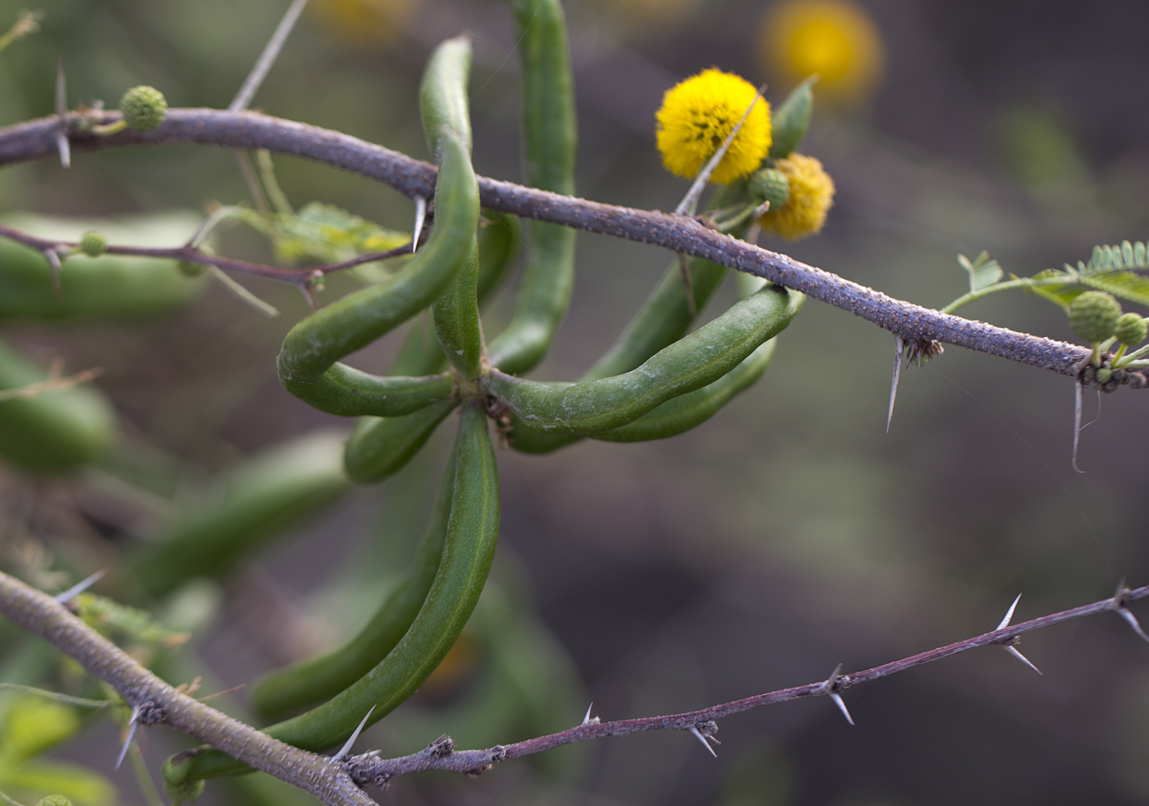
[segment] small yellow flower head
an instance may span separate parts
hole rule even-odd
[[[740,77],[711,68],[681,82],[665,93],[662,105],[656,114],[657,126],[657,145],[667,170],[679,176],[693,178],[716,152],[754,100],[757,89]],[[765,99],[759,99],[710,178],[713,183],[726,184],[757,169],[767,154],[772,140],[769,107]]]
[[[814,74],[820,77],[818,88],[820,97],[830,101],[857,100],[867,97],[880,80],[884,65],[884,49],[879,31],[867,13],[850,0],[785,0],[769,10],[762,21],[759,36],[759,55],[768,75],[781,84],[792,84]]]
[[[759,220],[764,230],[776,233],[790,241],[820,232],[832,203],[835,190],[833,181],[816,158],[794,153],[788,157],[777,160],[776,168],[789,179],[789,198],[785,205],[777,209],[770,209]]]
[[[310,4],[310,9],[332,33],[353,45],[365,47],[394,40],[399,32],[406,26],[419,0],[318,0]]]

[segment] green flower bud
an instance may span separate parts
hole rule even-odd
[[[52,794],[45,797],[36,802],[35,806],[73,806],[72,801],[62,795],[56,794]]]
[[[1149,336],[1149,321],[1134,313],[1130,312],[1122,315],[1117,321],[1114,334],[1120,342],[1131,347],[1137,346]]]
[[[1098,291],[1087,291],[1074,299],[1069,308],[1069,324],[1074,333],[1087,343],[1094,344],[1104,341],[1113,335],[1122,312],[1121,306],[1113,296],[1107,293]]]
[[[757,172],[750,177],[749,190],[752,199],[759,205],[768,201],[772,210],[777,210],[786,205],[790,195],[790,185],[787,176],[775,168],[767,168]]]
[[[190,278],[198,277],[204,272],[206,268],[205,264],[187,260],[179,260],[177,263],[178,270],[184,275]]]
[[[166,101],[162,93],[150,86],[137,86],[127,91],[122,98],[120,104],[120,110],[127,126],[135,131],[143,133],[150,132],[160,126],[164,119],[167,107]]]
[[[81,238],[79,246],[79,250],[84,254],[90,257],[98,257],[105,253],[107,245],[107,239],[100,231],[91,230],[84,233]]]

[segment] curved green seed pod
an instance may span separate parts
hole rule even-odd
[[[440,345],[456,371],[466,380],[473,380],[480,375],[483,352],[483,344],[477,296],[478,263],[479,259],[477,239],[473,238],[473,247],[464,267],[433,304],[432,313]]]
[[[307,402],[315,408],[330,414],[349,417],[367,414],[390,417],[405,415],[452,396],[455,386],[453,378],[448,374],[408,377],[375,376],[342,364],[337,363],[307,386]]]
[[[352,481],[362,484],[379,482],[401,469],[425,443],[439,423],[458,405],[458,400],[448,399],[402,417],[362,418],[345,445],[344,466],[347,474]]]
[[[811,76],[795,87],[784,101],[774,111],[772,117],[773,138],[768,156],[772,159],[779,159],[789,156],[798,146],[808,130],[813,108],[812,86],[818,80],[817,76]]]
[[[486,581],[497,540],[499,516],[499,490],[497,468],[485,410],[476,402],[466,403],[455,445],[456,467],[449,520],[441,560],[427,597],[408,631],[384,660],[356,683],[325,704],[292,719],[266,728],[265,732],[282,741],[309,750],[323,750],[345,740],[370,711],[369,724],[373,724],[411,696],[442,660],[458,637],[477,602]],[[201,778],[241,771],[244,766],[219,751],[209,750],[179,763],[184,779]]]
[[[294,711],[330,699],[365,675],[385,657],[406,633],[425,600],[440,562],[451,508],[456,459],[452,451],[444,472],[430,521],[416,551],[415,557],[403,578],[391,591],[369,622],[342,647],[287,669],[270,674],[257,684],[253,694],[253,707],[265,719],[279,719]]]
[[[701,328],[659,352],[635,370],[614,377],[574,384],[548,384],[511,377],[497,371],[492,372],[487,382],[487,391],[529,425],[540,429],[593,435],[627,424],[669,399],[691,392],[717,380],[738,365],[761,344],[781,331],[789,322],[800,297],[780,287],[770,286],[736,303],[723,314]]]
[[[435,48],[428,60],[420,85],[420,106],[423,128],[430,150],[438,159],[443,129],[450,129],[462,142],[470,153],[472,146],[472,139],[469,108],[466,89],[471,65],[471,46],[469,36],[460,36],[443,42]]]
[[[431,304],[460,270],[470,252],[479,216],[477,184],[465,145],[451,129],[443,128],[440,139],[439,173],[435,196],[436,218],[432,233],[426,245],[402,270],[387,280],[336,301],[300,322],[287,334],[277,361],[280,380],[291,393],[310,403],[313,395],[325,396],[332,387],[319,381],[338,360],[366,346]],[[372,394],[379,379],[363,374],[357,387],[359,395]],[[349,394],[341,408],[363,414],[374,413],[356,408],[358,395]]]
[[[520,224],[516,216],[484,210],[488,223],[480,226],[479,251],[479,271],[476,290],[480,307],[497,288],[517,257],[521,240]],[[430,325],[421,318],[413,325],[387,374],[394,376],[419,376],[440,373],[446,368],[448,362]]]
[[[525,177],[527,185],[567,195],[574,194],[574,167],[577,145],[576,118],[565,22],[560,0],[513,0],[522,70],[525,159]],[[488,349],[490,364],[510,373],[522,373],[534,367],[543,358],[569,306],[573,286],[575,232],[569,228],[531,220],[529,225],[532,248],[520,281],[515,310],[508,328],[490,343]]]
[[[205,281],[187,278],[178,269],[175,261],[112,255],[95,258],[76,256],[64,260],[59,271],[59,290],[54,286],[51,270],[43,254],[9,239],[0,238],[0,320],[31,319],[72,322],[99,319],[137,318],[163,315],[188,303],[205,288]],[[4,224],[38,237],[78,240],[86,230],[99,230],[111,243],[171,247],[186,242],[201,220],[195,213],[173,212],[147,216],[105,220],[60,218],[28,214],[4,217]]]
[[[97,389],[86,383],[65,388],[44,390],[33,396],[0,400],[0,459],[33,473],[64,473],[86,465],[106,451],[116,439],[115,415],[109,403]],[[13,348],[0,341],[0,390],[13,390],[43,382],[50,378],[48,369],[29,359]]]
[[[145,592],[154,597],[162,596],[183,582],[194,577],[217,577],[227,574],[262,543],[284,532],[288,527],[328,507],[352,488],[343,468],[341,459],[344,436],[343,432],[322,432],[311,434],[266,452],[228,474],[220,491],[190,505],[174,516],[131,561],[133,575]]]

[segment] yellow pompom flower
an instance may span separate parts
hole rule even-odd
[[[776,233],[790,241],[820,232],[832,203],[835,190],[833,181],[816,158],[795,153],[776,161],[776,168],[787,177],[789,184],[789,197],[785,205],[768,211],[758,220],[765,231]]]
[[[711,68],[676,85],[665,93],[662,104],[657,113],[657,145],[667,170],[679,176],[693,178],[716,152],[754,100],[757,89],[741,77]],[[711,176],[711,182],[725,184],[753,172],[767,155],[772,141],[769,106],[764,99],[758,99],[725,155]]]
[[[354,45],[368,46],[393,40],[399,31],[406,25],[415,9],[418,0],[319,0],[310,4],[310,10],[319,17],[322,23],[338,36]]]
[[[849,0],[785,0],[767,11],[762,21],[759,36],[759,54],[767,75],[788,86],[815,74],[820,77],[818,88],[820,96],[827,100],[856,100],[868,96],[880,79],[884,65],[884,49],[879,31],[867,12]]]

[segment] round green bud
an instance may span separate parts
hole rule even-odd
[[[1098,291],[1087,291],[1075,298],[1069,306],[1069,324],[1074,333],[1085,342],[1093,344],[1104,341],[1113,335],[1122,312],[1121,306],[1113,296],[1107,293]]]
[[[105,253],[107,245],[107,239],[100,231],[91,230],[84,233],[81,238],[79,245],[79,250],[84,254],[90,257],[98,257]]]
[[[786,205],[790,194],[790,185],[787,176],[775,168],[766,168],[754,173],[749,180],[749,192],[752,199],[758,205],[769,201],[771,210],[777,210]]]
[[[200,276],[204,272],[206,268],[205,264],[200,263],[188,260],[178,260],[177,267],[180,272],[187,277],[194,278]]]
[[[166,101],[162,93],[150,86],[137,86],[127,91],[122,98],[120,104],[120,110],[127,126],[135,131],[143,133],[153,131],[163,122],[167,108]]]
[[[72,801],[62,795],[56,794],[52,794],[40,799],[34,806],[73,806]]]
[[[1114,334],[1120,342],[1131,347],[1137,346],[1149,336],[1149,321],[1135,313],[1130,312],[1122,315],[1117,321]]]

